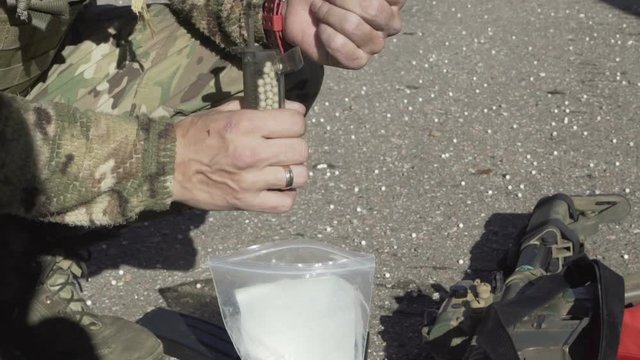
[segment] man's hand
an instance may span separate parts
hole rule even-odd
[[[285,17],[285,37],[288,42],[299,47],[306,55],[323,64],[354,69],[359,69],[366,65],[372,56],[382,51],[387,37],[397,34],[401,29],[400,11],[404,5],[406,0],[296,0],[288,2]]]
[[[233,101],[215,109],[191,115],[175,125],[177,137],[173,200],[206,210],[228,210],[237,209],[278,213],[288,211],[293,205],[296,195],[296,190],[277,190],[285,187],[285,167],[290,165],[294,175],[293,189],[306,185],[309,172],[304,164],[308,157],[308,145],[302,138],[305,131],[304,105],[289,101],[285,109],[259,111],[253,110],[240,110],[239,102]]]

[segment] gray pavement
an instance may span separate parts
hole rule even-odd
[[[631,216],[621,224],[604,227],[588,244],[588,252],[623,274],[640,271],[640,172],[640,17],[597,0],[531,0],[443,1],[409,0],[404,12],[404,32],[388,42],[386,50],[365,69],[353,72],[329,68],[321,95],[309,116],[308,137],[311,148],[312,182],[301,192],[295,209],[286,215],[193,212],[133,226],[121,232],[118,238],[93,248],[92,277],[84,289],[96,310],[134,320],[155,307],[174,307],[218,322],[206,259],[210,255],[227,253],[257,243],[302,237],[319,240],[352,250],[373,253],[378,261],[371,318],[369,360],[429,359],[427,349],[420,344],[419,327],[425,305],[431,304],[432,284],[450,285],[469,271],[488,270],[497,261],[539,198],[559,191],[571,194],[624,193],[634,205]],[[193,286],[179,287],[189,281]]]

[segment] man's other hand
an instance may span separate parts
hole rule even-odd
[[[287,102],[286,109],[260,111],[252,110],[241,110],[239,102],[233,101],[214,109],[190,115],[175,125],[177,137],[173,200],[206,210],[246,210],[279,213],[290,210],[296,198],[296,189],[306,184],[308,180],[308,171],[305,164],[308,158],[308,145],[302,137],[305,131],[304,106],[294,102]],[[287,165],[292,168],[294,181],[292,189],[282,190],[285,186]]]
[[[400,12],[406,0],[295,0],[288,2],[285,17],[285,37],[288,42],[299,47],[306,55],[323,64],[353,69],[359,69],[366,65],[372,56],[382,51],[387,37],[399,33],[402,25]]]

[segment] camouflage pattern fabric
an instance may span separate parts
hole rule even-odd
[[[109,11],[88,9],[80,14],[74,25],[82,40],[76,45],[64,49],[61,54],[65,63],[54,65],[47,76],[47,80],[37,85],[26,98],[39,102],[61,102],[71,104],[81,109],[89,109],[108,114],[130,116],[145,114],[155,118],[167,118],[194,112],[226,101],[242,92],[242,73],[237,67],[224,60],[178,23],[168,8],[162,5],[152,5],[149,10],[151,23],[147,26],[129,14],[126,8],[114,8]]]
[[[119,224],[130,220],[143,210],[163,210],[168,208],[171,198],[175,144],[174,122],[189,114],[226,101],[242,93],[242,77],[239,69],[220,57],[209,39],[200,39],[197,31],[189,27],[189,14],[199,6],[212,6],[207,3],[186,1],[190,10],[182,8],[180,14],[187,18],[178,21],[165,5],[152,5],[149,9],[149,26],[138,22],[128,9],[112,8],[107,11],[88,7],[78,13],[66,45],[49,69],[46,79],[33,87],[24,98],[7,94],[17,90],[0,82],[0,124],[0,214],[9,213],[36,219],[83,226]],[[0,32],[0,72],[21,44]],[[0,5],[0,30],[8,29],[3,21],[3,12]],[[29,73],[31,78],[44,70],[40,67]]]
[[[234,47],[246,45],[247,40],[244,10],[244,0],[223,0],[195,1],[169,0],[170,6],[182,17],[193,23],[197,28],[222,47],[228,50]],[[262,27],[262,5],[264,0],[250,0],[256,14],[255,33],[255,41],[259,44],[266,45],[266,39]]]
[[[6,3],[0,2],[0,91],[11,93],[21,93],[37,79],[50,65],[52,60],[62,43],[66,30],[80,7],[79,5],[71,6],[70,17],[53,17],[48,24],[47,31],[40,30],[36,27],[18,20],[13,12],[8,9]]]

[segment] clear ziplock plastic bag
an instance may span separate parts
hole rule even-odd
[[[224,323],[242,360],[363,360],[366,346],[369,312],[372,293],[375,262],[373,255],[352,252],[315,241],[293,240],[254,246],[226,256],[211,257],[209,261]]]

